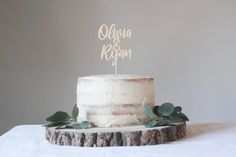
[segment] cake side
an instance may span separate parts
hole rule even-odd
[[[134,125],[138,125],[138,119],[144,120],[146,116],[143,111],[145,105],[154,106],[154,83],[153,78],[149,77],[140,76],[132,75],[116,75],[118,76],[110,75],[98,75],[96,76],[82,77],[78,79],[77,90],[77,103],[80,110],[80,120],[87,120],[94,123],[96,126],[103,127],[123,126]]]

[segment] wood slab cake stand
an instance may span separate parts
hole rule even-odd
[[[64,145],[84,147],[96,147],[119,146],[137,146],[150,145],[154,145],[177,140],[185,136],[186,132],[186,123],[184,122],[182,123],[177,123],[173,126],[168,126],[148,128],[142,125],[138,126],[117,127],[115,128],[99,128],[81,129],[77,130],[73,129],[64,129],[46,128],[46,138],[49,142],[53,144]]]

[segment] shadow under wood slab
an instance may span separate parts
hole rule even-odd
[[[115,128],[99,128],[81,129],[77,130],[73,129],[64,129],[46,128],[46,138],[50,143],[60,145],[64,145],[84,147],[96,147],[119,146],[137,146],[150,145],[154,145],[177,140],[185,136],[186,132],[186,123],[184,122],[182,123],[177,123],[173,126],[168,126],[148,128],[142,125],[138,126],[117,127]]]

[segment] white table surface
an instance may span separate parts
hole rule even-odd
[[[93,157],[91,156],[100,157],[122,157],[126,156],[131,157],[196,157],[236,157],[236,125],[223,123],[203,123],[201,124],[187,124],[187,136],[182,139],[177,141],[164,144],[149,146],[116,147],[100,147],[88,148],[84,147],[62,146],[55,145],[48,143],[44,136],[45,132],[44,128],[39,125],[23,125],[17,126],[12,129],[1,136],[0,137],[0,156],[3,157]]]

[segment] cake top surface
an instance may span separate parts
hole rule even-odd
[[[149,76],[132,75],[130,74],[123,74],[115,75],[108,74],[104,75],[95,75],[80,77],[77,79],[82,80],[86,80],[101,79],[106,79],[117,80],[115,79],[120,80],[153,80],[153,78]]]

